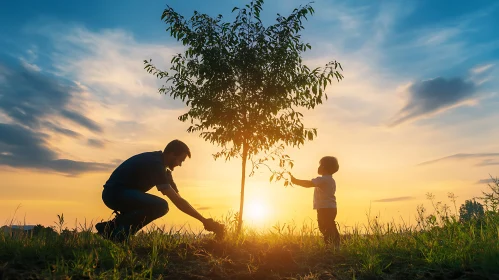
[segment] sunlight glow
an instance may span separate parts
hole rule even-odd
[[[263,203],[259,201],[252,201],[248,203],[246,210],[246,214],[249,219],[256,221],[261,221],[265,219],[268,215],[269,214],[268,207]]]

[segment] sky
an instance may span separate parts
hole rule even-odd
[[[173,173],[181,195],[204,215],[217,218],[230,217],[239,207],[241,162],[237,159],[226,162],[212,157],[219,149],[196,135],[187,133],[188,124],[176,119],[188,109],[183,103],[157,91],[164,82],[144,71],[143,60],[150,59],[162,69],[168,69],[173,55],[185,49],[165,31],[167,25],[159,19],[167,4],[188,18],[196,11],[214,16],[222,14],[227,21],[233,20],[232,7],[243,7],[248,1],[139,1],[91,0],[80,3],[60,0],[33,1],[19,0],[0,3],[0,189],[0,222],[53,225],[59,214],[64,214],[68,227],[89,224],[111,217],[111,211],[101,201],[102,186],[111,173],[121,162],[138,153],[162,150],[170,140],[179,139],[190,145],[192,157]],[[499,64],[499,6],[493,1],[346,1],[317,0],[312,5],[316,13],[305,22],[301,37],[313,47],[303,55],[305,64],[316,67],[336,59],[343,65],[344,80],[327,88],[328,100],[313,110],[302,110],[306,127],[318,128],[318,137],[298,149],[290,147],[285,150],[295,162],[294,176],[301,179],[314,179],[320,158],[326,155],[337,156],[341,169],[334,176],[337,184],[338,222],[343,229],[365,223],[369,215],[388,221],[414,224],[418,204],[431,209],[426,193],[433,193],[438,201],[450,204],[448,193],[455,193],[457,206],[486,190],[491,177],[499,176],[499,109]],[[280,183],[269,183],[270,173],[260,170],[247,180],[245,217],[248,225],[266,229],[278,223],[315,223],[316,214],[312,208],[313,190],[297,187],[285,187]],[[295,8],[308,2],[291,0],[275,0],[264,3],[262,15],[264,24],[274,24],[277,12],[286,16]],[[156,226],[199,228],[200,224],[170,205],[170,213],[154,222]],[[161,196],[154,188],[150,193]]]

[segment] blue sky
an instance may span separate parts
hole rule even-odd
[[[312,66],[320,66],[333,59],[341,61],[346,79],[328,89],[330,100],[313,111],[305,112],[306,123],[319,129],[319,138],[300,151],[291,149],[290,153],[303,163],[311,155],[318,157],[325,151],[339,155],[346,169],[339,175],[343,185],[355,190],[343,195],[347,198],[360,192],[367,193],[361,208],[371,201],[390,203],[414,198],[417,204],[426,191],[462,193],[462,197],[479,194],[480,188],[470,186],[488,179],[488,174],[497,175],[499,156],[498,105],[499,5],[493,1],[331,1],[319,0],[312,4],[316,12],[306,23],[302,38],[313,46],[305,55],[305,62]],[[220,13],[230,21],[232,6],[243,6],[247,1],[146,1],[93,1],[77,2],[48,0],[44,1],[4,1],[0,8],[0,171],[15,177],[18,172],[50,173],[54,182],[62,178],[98,178],[97,182],[105,180],[114,166],[123,159],[137,152],[160,149],[169,138],[189,139],[200,154],[192,168],[209,165],[238,172],[238,162],[212,164],[211,153],[217,150],[186,131],[186,126],[175,119],[186,108],[179,102],[158,94],[157,89],[162,83],[144,71],[142,61],[151,58],[162,68],[168,68],[171,57],[183,48],[167,34],[160,17],[166,3],[188,18],[194,10],[214,16]],[[273,23],[276,13],[287,14],[305,1],[276,0],[265,2],[262,16],[265,24]],[[187,167],[178,177],[196,180],[216,181],[225,175],[220,171],[195,172]],[[421,187],[410,193],[395,191],[393,186],[408,181]],[[358,175],[365,174],[381,191],[374,193]],[[296,170],[312,177],[316,166],[304,164]],[[227,210],[219,205],[199,206]],[[228,181],[238,185],[236,177]],[[7,196],[18,197],[11,191]]]
[[[386,51],[380,55],[379,62],[384,70],[393,73],[403,73],[411,78],[422,79],[437,75],[463,76],[469,69],[478,64],[487,64],[499,55],[497,36],[499,32],[495,26],[499,25],[498,12],[498,5],[491,1],[384,1],[380,2],[350,1],[346,4],[338,1],[318,1],[314,4],[317,14],[308,24],[304,37],[313,41],[330,41],[338,43],[338,47],[351,50],[355,50],[369,44],[374,44]],[[174,43],[164,30],[165,25],[160,22],[160,15],[167,2],[154,0],[144,5],[136,1],[86,1],[84,5],[73,5],[66,1],[51,1],[11,1],[4,3],[0,15],[0,31],[3,35],[0,46],[12,55],[23,55],[27,50],[26,45],[36,46],[40,52],[49,51],[53,46],[37,33],[37,29],[59,24],[64,26],[73,25],[81,26],[92,32],[100,32],[104,29],[119,29],[130,33],[137,41],[145,43]],[[168,4],[188,17],[194,9],[212,15],[222,13],[229,19],[232,6],[242,6],[245,1],[216,1],[215,5],[202,1],[168,1]],[[270,23],[277,12],[284,14],[290,12],[291,8],[307,2],[293,1],[269,1],[265,5],[264,18]],[[436,63],[431,69],[417,64],[433,58]],[[49,63],[40,57],[40,64]],[[439,65],[439,59],[448,62]],[[441,53],[441,57],[436,57],[435,53]],[[416,67],[407,67],[413,63]],[[458,53],[463,57],[456,57]],[[427,70],[422,73],[421,68]]]

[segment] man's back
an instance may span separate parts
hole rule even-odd
[[[163,156],[161,151],[156,151],[152,152],[147,152],[135,155],[126,160],[115,169],[103,187],[108,188],[116,188],[137,189],[146,192],[156,185],[162,184],[166,184],[166,174],[165,165],[163,161]]]

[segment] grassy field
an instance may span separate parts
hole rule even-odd
[[[499,279],[499,215],[490,212],[479,220],[460,222],[455,214],[449,213],[447,206],[435,203],[432,213],[421,207],[417,209],[418,226],[410,226],[391,223],[380,223],[377,218],[371,218],[367,225],[343,233],[341,250],[335,251],[326,247],[313,224],[298,228],[292,225],[277,225],[266,232],[255,232],[249,229],[239,236],[234,235],[234,224],[227,220],[229,232],[223,240],[217,241],[212,236],[157,228],[146,232],[141,232],[124,244],[117,244],[103,239],[91,231],[93,226],[81,226],[77,229],[54,232],[47,231],[34,234],[0,235],[0,279]]]

